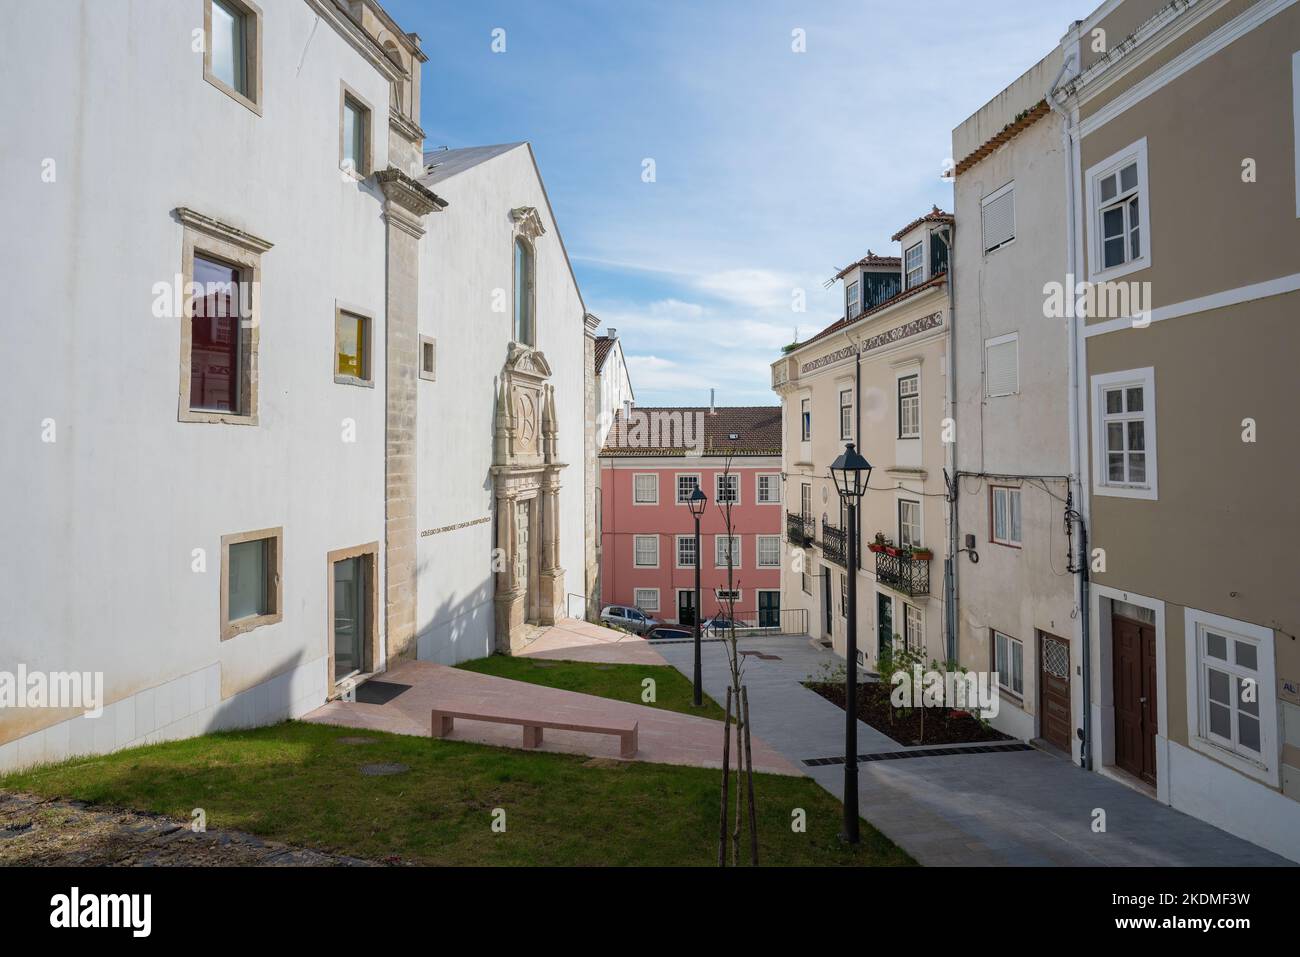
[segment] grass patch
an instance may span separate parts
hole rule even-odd
[[[725,717],[722,708],[705,693],[701,708],[693,707],[693,683],[673,667],[666,665],[610,664],[494,655],[489,657],[465,662],[456,667],[478,673],[536,684],[720,720]],[[655,679],[656,701],[642,701],[642,683],[645,678]]]
[[[276,726],[216,734],[71,761],[0,777],[0,788],[162,813],[188,821],[194,808],[204,808],[209,828],[233,828],[290,843],[373,859],[444,865],[706,865],[715,861],[720,780],[716,770],[631,762],[612,766],[580,756],[529,752],[367,731],[372,744],[348,745],[337,740],[362,734],[355,729],[286,721]],[[810,779],[755,774],[762,864],[769,865],[898,865],[912,863],[906,854],[863,821],[861,845],[852,850],[839,843],[840,804]],[[364,777],[360,765],[383,762],[407,764],[411,770],[393,776]],[[799,807],[806,811],[807,833],[791,832],[791,811]],[[494,808],[506,809],[506,833],[494,833],[490,827]]]

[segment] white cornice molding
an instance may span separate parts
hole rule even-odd
[[[1149,323],[1186,316],[1284,294],[1300,292],[1300,272],[1250,285],[1222,291],[1201,297],[1151,309]],[[1132,328],[1139,328],[1131,317],[1121,317],[1087,325],[1084,329],[1084,334],[1087,338]]]
[[[1081,120],[1079,124],[1081,135],[1086,136],[1165,86],[1186,72],[1294,4],[1297,0],[1260,0],[1242,14],[1222,26],[1178,55],[1107,103],[1095,113]],[[1220,8],[1227,0],[1201,0],[1207,10]]]

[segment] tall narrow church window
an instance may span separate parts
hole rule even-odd
[[[514,284],[514,313],[513,336],[516,342],[535,347],[535,325],[534,314],[535,292],[534,283],[535,277],[533,250],[524,239],[518,238],[515,243]]]

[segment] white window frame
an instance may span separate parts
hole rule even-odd
[[[695,537],[693,533],[688,534],[678,534],[675,538],[675,567],[679,569],[693,569],[696,564],[683,564],[681,561],[681,546],[684,541],[688,541],[694,549]],[[698,553],[695,560],[698,564]]]
[[[660,589],[656,587],[651,588],[643,587],[634,588],[634,603],[635,607],[644,613],[654,615],[660,614]],[[649,593],[653,593],[653,608],[642,601],[641,596]]]
[[[1152,500],[1158,499],[1156,407],[1154,367],[1099,374],[1091,377],[1093,473],[1094,494]],[[1139,387],[1144,389],[1143,410],[1146,480],[1142,485],[1110,482],[1108,478],[1108,461],[1106,455],[1106,425],[1108,420],[1105,410],[1104,394],[1109,389]]]
[[[800,513],[801,517],[810,519],[812,516],[812,483],[802,482],[800,492]]]
[[[659,477],[657,473],[634,473],[633,478],[633,505],[658,505],[659,501]],[[641,500],[639,486],[640,480],[646,478],[653,479],[653,498],[649,500]]]
[[[687,498],[683,498],[681,494],[681,487],[680,483],[682,478],[694,478],[695,482],[695,487],[699,487],[701,478],[700,473],[674,473],[674,500],[676,505],[683,505],[688,506],[689,502]]]
[[[926,646],[925,637],[925,619],[924,610],[919,606],[903,601],[902,630],[902,635],[904,642],[904,647],[911,648],[911,644],[908,640],[908,635],[913,612],[916,621],[918,649],[924,652]]]
[[[756,545],[756,568],[780,568],[782,555],[781,542],[781,535],[766,535],[760,534],[755,537]],[[763,545],[765,541],[770,545],[775,541],[776,551],[776,562],[763,562]]]
[[[1089,168],[1085,178],[1087,214],[1089,280],[1094,281],[1114,279],[1151,266],[1152,258],[1152,226],[1149,209],[1150,201],[1150,182],[1148,172],[1147,139],[1143,138]],[[1143,247],[1140,255],[1108,269],[1104,268],[1102,216],[1100,193],[1100,181],[1136,161],[1137,166],[1140,240]],[[1113,206],[1117,200],[1109,200],[1104,206]],[[1127,253],[1128,232],[1126,227],[1125,240]]]
[[[634,567],[639,568],[659,568],[659,535],[634,535]],[[639,561],[640,551],[640,546],[644,541],[649,541],[653,543],[654,551],[654,560],[653,564],[643,563]]]
[[[743,550],[743,539],[741,535],[730,535],[720,534],[714,536],[715,554],[715,568],[724,569],[728,567],[718,547],[729,538],[734,543],[732,553],[734,561],[731,567],[736,570],[742,568]]]
[[[1021,488],[1012,486],[990,485],[990,541],[1007,547],[1022,548],[1023,514]],[[998,502],[999,493],[1003,493],[1005,521],[1004,535],[999,536],[998,531]],[[1013,500],[1015,505],[1013,510],[1012,505]]]
[[[915,526],[917,530],[916,541],[909,543],[916,547],[922,546],[924,541],[923,537],[922,505],[920,500],[909,498],[905,496],[898,496],[896,500],[896,514],[898,538],[898,544],[903,546],[903,504],[915,506],[916,518]]]
[[[904,250],[903,260],[904,276],[904,291],[915,287],[925,282],[925,242],[919,239],[916,243]],[[908,257],[915,249],[920,251],[917,264],[914,268],[908,266]],[[913,271],[919,274],[914,282],[912,278]]]
[[[921,403],[920,374],[919,370],[907,372],[896,376],[897,428],[897,438],[906,440],[921,439]],[[915,399],[915,431],[904,433],[903,398]],[[905,397],[902,393],[902,383],[909,379],[915,379],[916,385],[916,392]]]
[[[980,204],[981,214],[981,245],[985,254],[992,252],[1014,243],[1016,238],[1016,223],[1014,189],[1015,184],[1014,179],[982,199]],[[1011,234],[1010,238],[989,246],[984,235],[984,211],[987,206],[1000,199],[1008,193],[1011,193]]]
[[[1019,394],[1019,365],[1018,332],[1016,332],[984,340],[985,355],[984,359],[985,381],[985,397],[999,397]],[[1010,342],[1015,344],[1015,373],[1016,379],[1015,388],[1008,392],[992,392],[987,373],[989,364],[988,355],[990,349],[999,346],[1004,345]]]
[[[850,387],[838,389],[839,409],[840,437],[841,441],[852,441],[853,409],[853,389]]]
[[[808,442],[811,440],[812,421],[811,408],[811,400],[808,398],[803,398],[800,405],[801,441]]]
[[[722,480],[727,477],[729,485],[734,482],[735,492],[735,497],[729,501],[732,506],[740,506],[742,498],[742,483],[740,473],[736,472],[727,473],[719,472],[715,474],[715,504],[722,506],[729,503],[724,501],[721,494]]]
[[[860,311],[861,295],[861,284],[859,280],[854,280],[846,285],[846,317],[851,319]]]
[[[1019,639],[997,629],[992,629],[992,638],[991,643],[993,655],[991,665],[992,669],[997,672],[999,689],[1021,701],[1024,701],[1024,679],[1025,675],[1024,652],[1024,643]],[[998,638],[1006,639],[1008,651],[1007,655],[1008,673],[1004,675],[998,668]],[[1021,666],[1020,668],[1021,686],[1018,692],[1014,686],[1014,659],[1011,653],[1013,647],[1019,649]]]
[[[763,505],[780,505],[782,500],[781,492],[780,473],[756,473],[755,480],[755,496],[756,504]],[[764,497],[762,493],[762,481],[765,477],[768,481],[769,497]]]
[[[1277,681],[1273,630],[1188,607],[1185,611],[1184,630],[1186,661],[1186,679],[1189,725],[1188,743],[1193,749],[1242,773],[1276,788],[1280,786],[1280,713],[1276,695]],[[1257,647],[1257,699],[1260,723],[1262,760],[1257,760],[1209,735],[1206,715],[1207,699],[1202,666],[1205,633],[1207,629],[1224,635],[1231,640],[1243,640]],[[1232,673],[1233,666],[1220,663],[1215,668]]]

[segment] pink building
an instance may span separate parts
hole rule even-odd
[[[698,484],[709,500],[701,522],[701,602],[705,618],[725,611],[728,548],[734,550],[732,586],[737,621],[769,627],[780,626],[780,577],[782,554],[781,408],[777,407],[733,407],[725,408],[638,408],[618,415],[600,455],[601,604],[634,606],[665,623],[693,624],[695,548],[694,521],[686,501]],[[732,533],[729,541],[720,501],[732,501]]]

